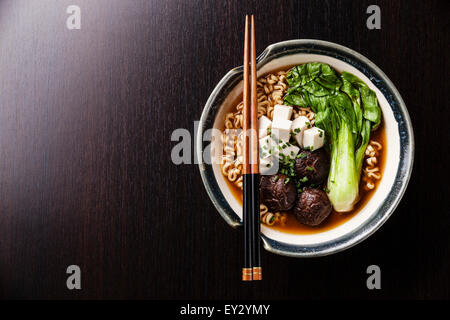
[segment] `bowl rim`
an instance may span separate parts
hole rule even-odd
[[[309,245],[302,246],[280,242],[267,237],[261,233],[264,248],[270,252],[286,256],[297,257],[314,257],[328,255],[342,251],[362,242],[380,228],[394,212],[405,192],[411,176],[414,160],[414,134],[410,117],[405,104],[400,94],[394,85],[384,72],[366,57],[355,51],[344,46],[331,42],[312,39],[299,39],[280,42],[269,45],[257,58],[257,66],[258,70],[265,64],[281,55],[286,55],[293,51],[302,48],[308,48],[314,51],[313,53],[333,57],[327,49],[345,56],[338,58],[352,65],[362,72],[361,68],[370,69],[370,74],[375,75],[392,95],[393,100],[387,100],[394,112],[393,105],[396,101],[398,117],[403,121],[398,122],[400,138],[400,157],[395,179],[395,183],[392,187],[394,196],[388,204],[385,199],[383,203],[387,204],[382,213],[366,221],[369,223],[346,234],[334,242],[327,242],[319,246]],[[224,200],[221,191],[219,196],[215,190],[219,187],[212,185],[211,179],[206,175],[207,168],[202,155],[204,130],[208,129],[205,125],[209,117],[219,93],[223,90],[231,79],[242,73],[244,67],[240,66],[232,69],[222,78],[211,93],[203,109],[198,128],[196,143],[196,154],[202,180],[208,195],[221,216],[228,224],[235,228],[241,225],[240,219],[234,212],[230,214],[230,208],[226,209],[222,204]],[[381,92],[385,94],[378,85],[374,83]],[[400,126],[404,129],[404,133],[400,131]]]

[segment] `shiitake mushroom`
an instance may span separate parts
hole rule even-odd
[[[294,168],[296,176],[304,183],[310,185],[310,184],[319,185],[323,183],[326,179],[328,175],[330,164],[328,155],[326,151],[322,148],[314,151],[302,150],[297,157]]]
[[[307,187],[300,193],[296,204],[294,208],[294,214],[298,221],[306,225],[311,226],[318,226],[331,214],[332,210],[332,206],[329,200],[327,194],[323,190],[314,188]]]
[[[268,176],[265,175],[261,176],[260,183],[260,193],[261,203],[263,203],[273,212],[290,210],[294,205],[296,200],[297,194],[297,190],[293,179],[283,174],[277,174]]]

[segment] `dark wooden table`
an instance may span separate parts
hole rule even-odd
[[[450,298],[449,131],[449,5],[444,1],[375,1],[381,8],[382,30],[368,30],[366,9],[373,1],[249,1],[39,0],[1,0],[0,5],[0,296],[4,298],[102,298],[225,299],[382,298]],[[170,160],[172,130],[185,127],[191,132],[212,89],[229,69],[241,64],[244,14],[252,12],[257,16],[257,45],[259,53],[269,44],[287,39],[313,38],[331,41],[347,46],[365,55],[385,71],[403,96],[414,124],[416,147],[414,170],[407,192],[395,213],[379,231],[358,246],[332,256],[313,259],[294,259],[263,252],[264,281],[250,284],[239,281],[242,259],[241,230],[232,230],[219,216],[206,194],[196,165],[174,165]],[[372,264],[380,265],[382,273],[382,290],[366,289],[366,267]],[[67,290],[66,285],[66,267],[79,264],[82,274],[82,290]],[[81,8],[81,30],[68,30],[66,8],[73,3]]]

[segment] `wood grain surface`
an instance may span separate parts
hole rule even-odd
[[[412,298],[450,298],[450,292],[449,137],[449,4],[445,1],[264,1],[212,0],[208,1],[82,0],[1,0],[0,5],[0,298],[121,299],[221,299]],[[228,70],[242,63],[244,17],[247,12],[256,14],[258,53],[269,44],[288,39],[311,38],[333,41],[358,51],[378,65],[394,83],[405,100],[414,125],[416,149],[413,175],[404,198],[391,218],[370,238],[353,248],[333,256],[311,259],[296,259],[279,256],[263,251],[264,280],[258,283],[242,283],[240,279],[243,255],[241,230],[232,230],[220,217],[206,194],[196,165],[174,165],[170,160],[172,130],[185,127],[191,132],[211,91]],[[380,265],[382,273],[382,290],[366,289],[366,267],[372,264]],[[66,285],[66,267],[79,264],[82,274],[82,290],[67,290]],[[368,30],[366,9],[372,3],[381,7],[382,30]],[[81,6],[82,30],[68,30],[66,8],[73,4]]]

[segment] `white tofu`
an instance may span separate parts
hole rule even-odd
[[[277,158],[282,158],[281,154],[282,155],[286,158],[288,157],[292,159],[295,159],[300,150],[300,148],[296,146],[289,143],[283,142],[285,143],[280,143],[278,147],[276,148],[278,149],[276,153],[275,151],[275,155],[279,157]]]
[[[260,159],[262,159],[267,158],[271,156],[271,154],[270,150],[275,150],[278,144],[268,135],[266,137],[259,139],[259,155]]]
[[[271,128],[272,122],[270,119],[263,115],[263,116],[260,117],[258,121],[259,134],[259,138],[262,138],[268,135],[268,129]]]
[[[279,163],[278,159],[275,158],[271,156],[270,157],[262,159],[260,159],[259,166],[259,171],[261,175],[272,175],[278,173]]]
[[[279,105],[275,105],[273,113],[273,120],[290,120],[292,115],[293,110],[292,106]]]
[[[303,147],[306,149],[310,149],[311,151],[316,150],[320,148],[324,145],[325,132],[323,130],[316,127],[314,127],[304,131],[303,136]]]
[[[291,131],[293,134],[299,146],[303,147],[303,136],[304,130],[308,129],[310,126],[310,120],[304,116],[298,116],[292,123],[291,127]]]
[[[272,123],[272,127],[271,131],[275,140],[275,141],[282,142],[288,142],[290,138],[290,131],[292,123],[292,121],[284,119],[275,119]]]

